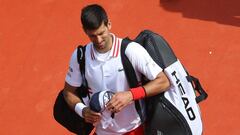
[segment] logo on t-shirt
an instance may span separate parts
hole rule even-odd
[[[68,71],[67,76],[71,77],[71,72],[72,74],[73,70],[70,66]]]

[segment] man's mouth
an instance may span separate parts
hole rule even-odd
[[[100,49],[101,47],[101,50],[104,46],[104,42],[97,44]]]

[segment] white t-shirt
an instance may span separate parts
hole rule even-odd
[[[112,34],[113,38],[113,45],[111,49],[107,52],[103,54],[97,52],[94,48],[92,43],[89,43],[86,48],[85,63],[85,74],[90,90],[93,93],[90,95],[99,91],[108,90],[115,92],[125,91],[129,90],[128,83],[124,72],[123,67],[121,60],[121,54],[120,52],[122,39],[117,37]],[[142,46],[135,42],[131,42],[126,49],[125,53],[128,58],[132,64],[135,70],[138,80],[140,80],[142,74],[150,80],[156,79],[155,78],[162,70],[152,59],[146,50]],[[120,135],[130,131],[138,127],[141,123],[140,118],[135,108],[134,102],[123,108],[121,112],[115,114],[113,124],[110,124],[106,129],[101,123],[96,126],[96,133],[99,135]],[[65,80],[69,85],[77,87],[81,85],[82,81],[81,74],[80,75],[79,65],[77,61],[77,48],[73,53],[70,62],[69,70],[66,76]],[[88,106],[89,101],[87,97],[84,100]]]

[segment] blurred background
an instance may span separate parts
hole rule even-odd
[[[200,104],[204,125],[204,131],[203,135],[239,135],[240,109],[239,105],[240,101],[238,90],[240,89],[239,82],[240,71],[238,69],[240,65],[240,0],[234,0],[133,0],[129,1],[123,0],[55,0],[0,0],[0,135],[62,135],[71,134],[54,120],[52,113],[53,105],[58,92],[63,88],[66,73],[71,54],[78,44],[85,44],[89,42],[87,37],[81,28],[80,19],[81,8],[88,4],[97,3],[102,5],[107,11],[112,23],[112,32],[118,36],[123,38],[127,36],[134,38],[141,31],[145,29],[153,30],[163,36],[169,43],[179,58],[191,74],[198,77],[209,95],[208,99]]]

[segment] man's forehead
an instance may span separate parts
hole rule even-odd
[[[98,35],[102,33],[106,30],[106,27],[103,22],[100,27],[98,29],[94,30],[86,30],[86,33],[89,35]]]

